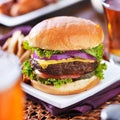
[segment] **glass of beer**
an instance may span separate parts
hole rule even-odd
[[[24,95],[21,88],[21,70],[20,63],[17,57],[11,54],[6,53],[0,50],[0,120],[23,120],[24,100]]]
[[[120,65],[120,0],[102,0],[102,3],[104,10],[107,23],[108,34],[109,38],[109,45],[110,61],[111,61]]]

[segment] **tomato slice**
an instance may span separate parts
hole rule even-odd
[[[80,75],[76,75],[78,74],[72,75],[64,75],[56,76],[48,74],[47,74],[40,72],[39,75],[41,78],[54,78],[58,79],[69,78],[78,78],[82,76]]]

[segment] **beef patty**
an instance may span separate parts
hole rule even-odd
[[[31,58],[30,60],[31,66],[34,70],[36,69],[41,72],[47,74],[58,76],[63,75],[72,75],[76,74],[79,75],[77,74],[82,75],[88,73],[89,73],[95,70],[98,65],[98,62],[97,61],[90,63],[92,62],[78,62],[80,61],[70,62],[66,63],[65,61],[65,63],[53,64],[48,65],[48,67],[44,69],[41,67],[37,61]]]

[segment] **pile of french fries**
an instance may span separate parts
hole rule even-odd
[[[15,32],[14,32],[12,36],[6,40],[6,41],[2,47],[1,49],[9,53],[16,54],[14,55],[18,56],[22,64],[26,59],[28,59],[30,57],[31,51],[29,50],[25,50],[23,46],[23,42],[25,37],[22,33],[21,31],[17,31]]]

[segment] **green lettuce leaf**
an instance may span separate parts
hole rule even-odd
[[[101,79],[104,79],[104,72],[103,71],[107,69],[107,65],[105,63],[101,63],[101,61],[103,57],[104,51],[103,53],[104,49],[103,51],[104,47],[103,44],[101,44],[93,48],[85,50],[86,53],[87,51],[87,53],[92,55],[97,58],[98,62],[99,62],[99,64],[95,71],[95,75]]]
[[[99,64],[95,71],[95,74],[98,78],[103,79],[104,79],[104,72],[103,71],[107,69],[107,65],[104,63],[100,63],[102,64]]]
[[[62,79],[49,78],[46,80],[40,80],[39,78],[38,82],[39,81],[43,84],[49,85],[53,85],[58,88],[65,84],[70,83],[72,82],[72,78]]]
[[[31,79],[34,79],[33,69],[32,68],[29,61],[27,59],[23,64],[22,73],[24,74]]]
[[[97,59],[99,63],[99,64],[95,71],[95,75],[101,79],[104,79],[104,72],[103,71],[107,69],[107,67],[105,63],[101,63],[101,61],[103,57],[104,51],[103,53],[104,49],[103,51],[104,47],[103,44],[101,44],[93,48],[85,50],[85,52],[86,52],[91,55],[97,58]]]
[[[96,57],[99,62],[102,60],[103,54],[103,48],[104,48],[103,44],[101,44],[93,48],[85,50],[85,52],[86,52],[91,55],[95,57]]]
[[[54,50],[45,50],[36,48],[36,50],[34,47],[34,49],[37,53],[38,56],[42,58],[43,57],[49,58],[54,54],[62,53],[62,51]]]
[[[33,47],[30,47],[28,41],[24,41],[23,43],[23,47],[27,50],[31,49]]]

